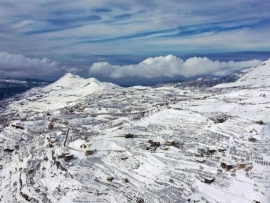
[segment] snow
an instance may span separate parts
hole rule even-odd
[[[51,192],[53,192],[59,184],[59,182],[52,178],[43,178],[45,179],[40,179],[41,183],[47,187],[50,191]]]
[[[256,201],[269,202],[270,186],[270,154],[269,150],[270,138],[270,108],[268,77],[270,62],[266,60],[265,64],[250,70],[235,83],[223,85],[205,90],[191,88],[186,90],[168,86],[156,88],[135,87],[121,88],[115,85],[101,82],[93,78],[85,79],[69,73],[49,86],[31,90],[22,95],[20,101],[12,100],[0,116],[7,119],[7,125],[2,127],[0,135],[1,164],[0,175],[0,199],[4,202],[25,202],[21,192],[37,201],[41,199],[45,202],[109,202],[116,203],[137,202],[140,197],[146,202],[185,202],[189,199],[202,202],[251,202]],[[233,165],[233,169],[222,168],[222,161]],[[204,183],[206,177],[214,177],[214,182]],[[25,130],[13,128],[11,124],[23,126]],[[165,145],[168,140],[176,141],[172,146]],[[127,133],[133,134],[135,138],[124,138]],[[62,154],[74,155],[69,161]],[[236,167],[238,163],[246,164],[245,168]],[[54,124],[54,129],[47,129],[50,122]],[[199,148],[205,149],[205,153],[198,153]],[[249,137],[254,137],[256,141],[249,141]],[[237,88],[228,89],[236,84]],[[159,144],[154,146],[152,141]],[[253,166],[248,170],[246,166]],[[225,120],[217,122],[221,118]],[[224,152],[218,151],[223,148]]]
[[[215,88],[224,88],[244,86],[249,86],[254,88],[257,87],[261,87],[270,86],[270,58],[269,60],[264,62],[260,65],[259,66],[252,69],[247,70],[246,74],[236,81],[237,82],[232,83],[228,83],[220,84],[214,87]]]
[[[73,148],[74,149],[81,149],[81,147],[83,144],[87,144],[84,140],[80,139],[78,139],[74,141],[69,143],[69,147]]]
[[[61,107],[68,106],[73,104],[77,101],[86,97],[95,92],[101,92],[105,89],[110,89],[121,88],[115,84],[109,83],[105,83],[101,82],[94,78],[85,79],[79,76],[74,75],[70,73],[68,73],[57,81],[41,89],[34,89],[29,91],[29,94],[36,95],[42,93],[42,97],[37,98],[33,95],[33,101],[29,102],[25,100],[23,109],[30,108],[29,105],[33,108],[43,110],[55,110]],[[18,103],[14,103],[12,107],[15,108]]]
[[[104,151],[102,150],[111,151],[118,151],[125,150],[125,148],[123,147],[118,146],[114,141],[106,138],[98,140],[93,140],[93,142],[89,148],[91,150],[95,150]]]

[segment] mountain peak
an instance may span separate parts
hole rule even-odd
[[[95,91],[100,89],[107,88],[115,87],[115,85],[108,83],[104,83],[94,78],[89,78],[87,79],[71,73],[67,73],[62,77],[55,82],[48,86],[47,88],[51,89],[52,88],[59,91],[60,92],[67,94],[78,95],[78,96],[87,95]]]
[[[68,73],[66,74],[59,79],[64,78],[83,78],[79,76],[72,73]]]

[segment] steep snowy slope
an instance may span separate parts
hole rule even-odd
[[[251,69],[247,70],[246,74],[245,74],[241,77],[235,82],[234,83],[230,83],[222,84],[215,86],[215,88],[232,87],[248,86],[253,87],[259,87],[270,86],[270,59],[267,60],[260,65]]]

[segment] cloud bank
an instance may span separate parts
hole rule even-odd
[[[89,76],[94,77],[101,78],[108,81],[116,81],[123,78],[131,79],[138,78],[144,80],[153,79],[151,80],[166,78],[172,78],[182,76],[189,78],[203,75],[222,76],[228,75],[237,71],[239,71],[245,68],[250,68],[260,64],[262,61],[254,59],[255,60],[241,61],[232,61],[226,62],[215,60],[211,60],[205,57],[194,57],[184,60],[178,57],[172,55],[155,57],[153,58],[148,58],[137,64],[127,65],[113,65],[107,62],[103,62],[93,63],[91,67],[87,66],[74,67],[65,65],[55,61],[52,61],[46,58],[41,59],[35,58],[29,58],[22,55],[12,54],[5,52],[0,52],[0,78],[11,77],[16,78],[21,77],[25,77],[45,79],[57,79],[68,72],[85,76],[89,73]]]
[[[61,65],[60,63],[52,61],[46,58],[41,59],[35,58],[28,58],[22,55],[15,54],[11,54],[6,52],[0,52],[0,78],[11,77],[19,78],[20,77],[25,77],[44,78],[42,79],[51,78],[55,78],[59,77],[65,73],[68,72],[75,72],[76,74],[77,68],[73,68]]]
[[[122,66],[116,65],[112,65],[108,62],[104,62],[94,63],[90,68],[88,73],[92,76],[98,76],[115,79],[136,77],[137,78],[151,78],[174,77],[179,76],[190,77],[203,75],[222,76],[228,75],[235,72],[247,68],[251,68],[263,62],[259,60],[253,60],[236,62],[234,61],[224,62],[216,60],[217,61],[213,61],[205,57],[193,57],[186,60],[185,61],[178,57],[171,55],[166,56],[162,56],[153,58],[149,58],[137,64],[133,65],[126,65]]]

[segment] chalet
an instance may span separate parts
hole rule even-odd
[[[87,148],[87,145],[86,144],[82,144],[80,147],[80,148],[85,149]]]
[[[200,163],[204,163],[205,161],[205,159],[197,158],[196,157],[196,162]]]
[[[93,154],[95,152],[92,150],[86,150],[85,154],[87,155],[85,156],[89,156]]]
[[[252,169],[254,167],[251,165],[249,165],[244,168],[244,169],[246,172]]]
[[[173,146],[175,143],[175,141],[173,140],[167,140],[165,144],[167,146]]]
[[[112,176],[108,176],[107,179],[107,181],[112,182],[114,178]]]
[[[10,153],[14,151],[15,149],[7,146],[3,148],[5,149],[3,151],[7,152],[11,152]]]
[[[237,164],[237,169],[242,169],[246,167],[246,163],[241,162]]]
[[[140,112],[140,116],[143,117],[145,116],[146,112]]]
[[[221,167],[227,170],[229,170],[233,168],[233,164],[230,163],[226,161],[222,161],[221,163]]]
[[[207,151],[207,155],[211,155],[215,153],[217,151],[213,148],[209,148],[208,146]]]
[[[265,123],[261,120],[257,121],[255,121],[256,124],[263,125]]]
[[[203,177],[203,181],[204,183],[211,184],[215,179],[216,178],[210,177]]]
[[[27,121],[27,117],[22,117],[21,116],[20,121]]]
[[[125,134],[125,138],[134,138],[134,134],[128,133],[129,134]]]
[[[73,154],[71,154],[67,153],[69,154],[65,154],[61,157],[67,162],[68,162],[73,159],[74,159],[74,158]]]
[[[68,121],[64,120],[58,122],[61,124],[68,125]]]
[[[123,155],[119,158],[122,160],[125,160],[129,158],[127,157],[129,156]]]
[[[250,137],[249,136],[248,141],[252,142],[256,142],[257,141],[254,137]]]
[[[150,143],[152,147],[159,147],[160,146],[160,142],[152,141],[154,140],[149,140],[148,142]]]
[[[219,152],[223,152],[227,150],[226,148],[222,147],[221,146],[218,150]]]
[[[25,128],[23,127],[18,125],[14,125],[12,124],[11,126],[17,129],[19,129],[23,130]]]
[[[221,117],[220,117],[216,119],[214,123],[217,124],[217,123],[221,123],[225,122],[226,119]]]
[[[48,129],[51,130],[54,128],[54,124],[52,123],[51,122],[48,126]]]
[[[84,111],[85,107],[81,106],[79,107],[78,108],[79,111]]]
[[[123,180],[122,181],[125,183],[129,182],[128,181],[128,178],[126,177],[121,179]]]
[[[32,166],[28,171],[29,174],[33,173],[35,170]]]

